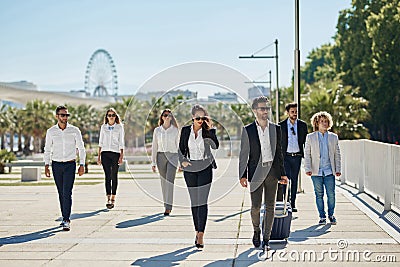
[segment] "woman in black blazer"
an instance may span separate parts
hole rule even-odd
[[[205,108],[200,105],[195,105],[192,109],[192,125],[184,126],[181,131],[178,153],[186,184],[188,188],[191,202],[192,215],[196,233],[195,244],[197,248],[204,248],[204,243],[203,238],[207,219],[208,209],[207,203],[213,175],[212,169],[217,167],[210,149],[218,149],[219,145],[215,130],[212,126],[212,122]]]

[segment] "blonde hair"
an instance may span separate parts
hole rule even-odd
[[[332,117],[328,112],[324,111],[322,111],[315,113],[311,118],[311,120],[310,120],[314,131],[319,131],[318,124],[321,118],[324,118],[328,120],[328,128],[327,130],[331,129],[331,128],[333,125],[333,121]]]

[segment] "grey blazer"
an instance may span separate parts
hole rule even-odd
[[[318,131],[308,134],[306,138],[305,148],[304,153],[305,151],[305,172],[312,172],[312,176],[317,176],[319,171],[320,157],[320,152],[318,136]],[[341,173],[341,159],[340,150],[338,142],[339,141],[338,136],[334,133],[328,131],[328,144],[329,156],[332,170],[333,174],[337,173]]]

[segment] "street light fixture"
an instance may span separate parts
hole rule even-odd
[[[276,64],[276,123],[280,122],[279,121],[279,78],[278,59],[278,40],[276,39],[274,43],[275,43],[275,56],[256,56],[253,54],[250,56],[239,56],[239,59],[266,59],[275,58]]]

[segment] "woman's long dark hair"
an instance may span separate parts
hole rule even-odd
[[[202,105],[197,104],[193,106],[191,112],[193,116],[194,116],[197,111],[201,111],[204,112],[205,116],[209,116],[208,112],[207,111]],[[202,125],[202,137],[205,138],[209,138],[210,136],[210,132],[209,134],[210,129],[207,123],[203,122]]]
[[[158,125],[160,126],[164,124],[164,122],[163,115],[167,112],[169,112],[172,117],[171,118],[171,124],[177,128],[178,128],[178,125],[174,116],[173,115],[172,111],[169,109],[164,109],[161,114],[159,118]]]
[[[107,113],[111,111],[114,112],[116,115],[115,122],[116,124],[120,124],[120,119],[119,115],[114,108],[109,108],[106,112],[104,118],[104,124],[108,124],[109,121],[107,115],[109,114]]]

